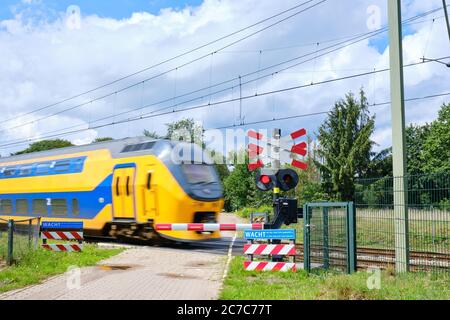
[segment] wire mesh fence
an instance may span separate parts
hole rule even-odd
[[[316,269],[337,270],[351,273],[355,271],[355,259],[356,255],[355,251],[354,232],[354,208],[352,203],[307,203],[304,208],[305,221],[306,225],[304,237],[305,263],[305,269],[309,270]]]
[[[437,174],[408,176],[403,178],[397,177],[388,177],[376,179],[361,179],[357,181],[355,199],[357,210],[357,233],[358,267],[380,266],[390,268],[395,266],[396,260],[396,249],[403,249],[396,246],[396,237],[402,237],[406,239],[406,250],[409,256],[407,260],[411,271],[435,271],[450,272],[450,242],[449,238],[450,230],[450,173]],[[400,229],[396,229],[396,220],[394,210],[394,186],[405,186],[406,190],[400,189],[395,192],[404,192],[408,216],[406,238]]]
[[[0,261],[9,265],[13,264],[14,262],[18,262],[27,254],[38,247],[39,243],[39,238],[40,218],[35,218],[19,220],[7,220],[0,218]]]

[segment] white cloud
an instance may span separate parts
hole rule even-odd
[[[270,1],[207,0],[201,6],[182,10],[164,9],[157,15],[138,11],[127,19],[103,18],[95,15],[81,16],[80,29],[66,28],[66,12],[48,13],[53,19],[43,18],[41,5],[38,16],[18,11],[14,19],[0,21],[0,49],[2,60],[0,67],[0,108],[4,119],[15,119],[0,125],[4,129],[29,122],[116,90],[187,62],[203,54],[208,53],[249,33],[239,35],[151,70],[112,86],[25,117],[19,115],[103,84],[217,38],[296,4],[294,0],[280,2]],[[316,46],[299,46],[281,50],[259,50],[319,42],[339,37],[367,32],[367,7],[374,4],[381,8],[383,25],[387,21],[385,1],[380,0],[346,1],[330,1],[219,53],[121,93],[45,120],[16,129],[0,132],[0,145],[13,139],[26,139],[41,136],[48,132],[75,125],[85,126],[111,122],[113,118],[95,123],[96,119],[106,117],[235,77],[316,50]],[[348,91],[356,92],[364,86],[372,103],[389,101],[389,74],[384,73],[243,101],[243,112],[246,122],[327,110]],[[381,53],[366,41],[335,53],[243,87],[243,95],[326,80],[389,66],[388,49]],[[163,132],[165,123],[184,117],[190,117],[204,121],[207,128],[234,124],[239,114],[239,102],[153,118],[136,122],[82,132],[67,137],[78,144],[86,143],[98,136],[120,137],[138,135],[145,129]],[[405,63],[417,62],[423,56],[425,42],[427,56],[435,58],[448,55],[446,31],[443,18],[435,21],[431,34],[430,22],[413,25],[414,33],[404,38]],[[406,96],[413,97],[447,91],[450,78],[448,71],[443,65],[431,63],[422,66],[409,68],[405,72]],[[407,104],[407,121],[415,122],[431,121],[436,115],[441,103],[449,99],[442,98]],[[383,148],[390,144],[389,126],[390,120],[389,107],[373,108],[377,115],[377,129],[375,139]],[[312,132],[316,131],[323,117],[314,117],[261,125],[265,127],[281,126],[285,132],[305,126]],[[404,3],[404,18],[441,6],[442,2],[413,0]],[[209,97],[210,92],[226,88],[229,84],[203,92],[204,97],[185,106],[239,96],[238,81],[234,81],[235,89]],[[130,114],[136,116],[197,96],[191,95]],[[4,155],[24,146],[3,148],[0,153]],[[331,43],[320,43],[319,49]],[[120,116],[113,120],[123,119],[128,116]]]

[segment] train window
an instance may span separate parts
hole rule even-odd
[[[146,150],[152,149],[156,142],[157,141],[152,141],[154,142],[149,142],[125,146],[121,152],[123,153],[130,152]]]
[[[8,199],[0,199],[0,214],[7,215],[12,214],[12,200]]]
[[[73,162],[73,170],[77,172],[82,170],[84,161],[84,159],[80,158],[79,159],[75,159]]]
[[[64,172],[68,172],[70,169],[70,161],[64,160],[66,161],[60,161],[56,162],[56,163],[54,167],[55,172],[60,172],[58,173]]]
[[[52,199],[51,205],[52,209],[52,214],[55,215],[67,215],[68,213],[67,200],[65,199]]]
[[[129,152],[130,152],[130,150],[132,147],[132,145],[127,145],[127,147],[126,145],[122,151],[122,153]]]
[[[139,150],[141,145],[139,144],[134,144],[136,145],[132,145],[130,149],[131,153],[133,151],[137,151]]]
[[[17,199],[16,202],[16,213],[19,214],[28,214],[29,212],[29,205],[28,200],[24,199]]]
[[[144,144],[144,146],[143,150],[147,150],[152,149],[156,142],[148,142]]]
[[[147,180],[146,187],[147,185],[147,190],[150,190],[151,188],[151,181],[152,173],[148,173],[147,176]]]
[[[77,199],[72,199],[72,213],[73,215],[77,215],[78,216],[80,212],[79,209],[79,204]]]
[[[36,174],[47,174],[49,171],[51,165],[49,164],[51,163],[38,163],[36,167]]]
[[[217,181],[217,179],[213,167],[208,165],[185,164],[183,164],[182,169],[185,174],[187,178],[189,183],[193,184],[206,183],[212,183]]]
[[[20,167],[19,175],[22,176],[30,175],[32,170],[32,166],[22,166],[24,167]]]
[[[4,172],[4,176],[7,177],[9,177],[14,176],[16,172],[16,168],[6,168]]]
[[[33,199],[32,202],[32,212],[33,214],[42,215],[47,215],[47,200],[45,199]]]

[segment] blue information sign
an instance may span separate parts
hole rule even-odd
[[[244,235],[245,239],[252,240],[260,239],[261,240],[268,239],[283,240],[287,240],[296,239],[296,230],[292,229],[270,229],[266,230],[248,230],[244,231]]]
[[[51,222],[43,222],[41,226],[41,229],[83,229],[83,222],[61,222],[53,221]]]

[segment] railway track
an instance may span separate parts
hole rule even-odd
[[[370,248],[363,247],[357,249],[357,268],[364,269],[371,267],[390,268],[395,266],[395,250],[390,249]],[[444,253],[416,251],[410,251],[410,264],[411,270],[445,269],[446,270],[450,269],[450,253]],[[180,243],[164,244],[162,246],[187,250],[191,250],[222,254],[228,251],[228,248],[231,242],[231,238],[224,238],[219,241],[207,242],[195,244],[184,244]],[[329,246],[330,253],[329,260],[330,264],[344,267],[346,264],[346,248],[342,246]],[[322,246],[313,246],[311,248],[311,258],[312,262],[319,263],[323,262],[323,251]],[[242,255],[243,247],[246,242],[244,239],[237,239],[233,245],[233,255]],[[125,242],[106,237],[97,238],[90,238],[86,241],[91,242],[123,243]],[[296,260],[300,262],[303,261],[303,244],[297,244],[296,249],[297,253]],[[126,244],[131,244],[141,246],[148,246],[149,242],[137,241],[126,242]]]
[[[357,248],[357,267],[360,268],[374,267],[389,268],[395,266],[395,250],[389,249],[367,248]],[[412,270],[417,270],[440,269],[449,270],[450,266],[450,253],[427,252],[419,251],[410,251],[410,266]],[[344,247],[330,246],[329,262],[333,265],[345,265],[346,259],[346,248]],[[312,246],[311,260],[315,262],[319,262],[323,261],[323,250],[321,246]],[[303,245],[297,245],[298,258],[303,259]]]

